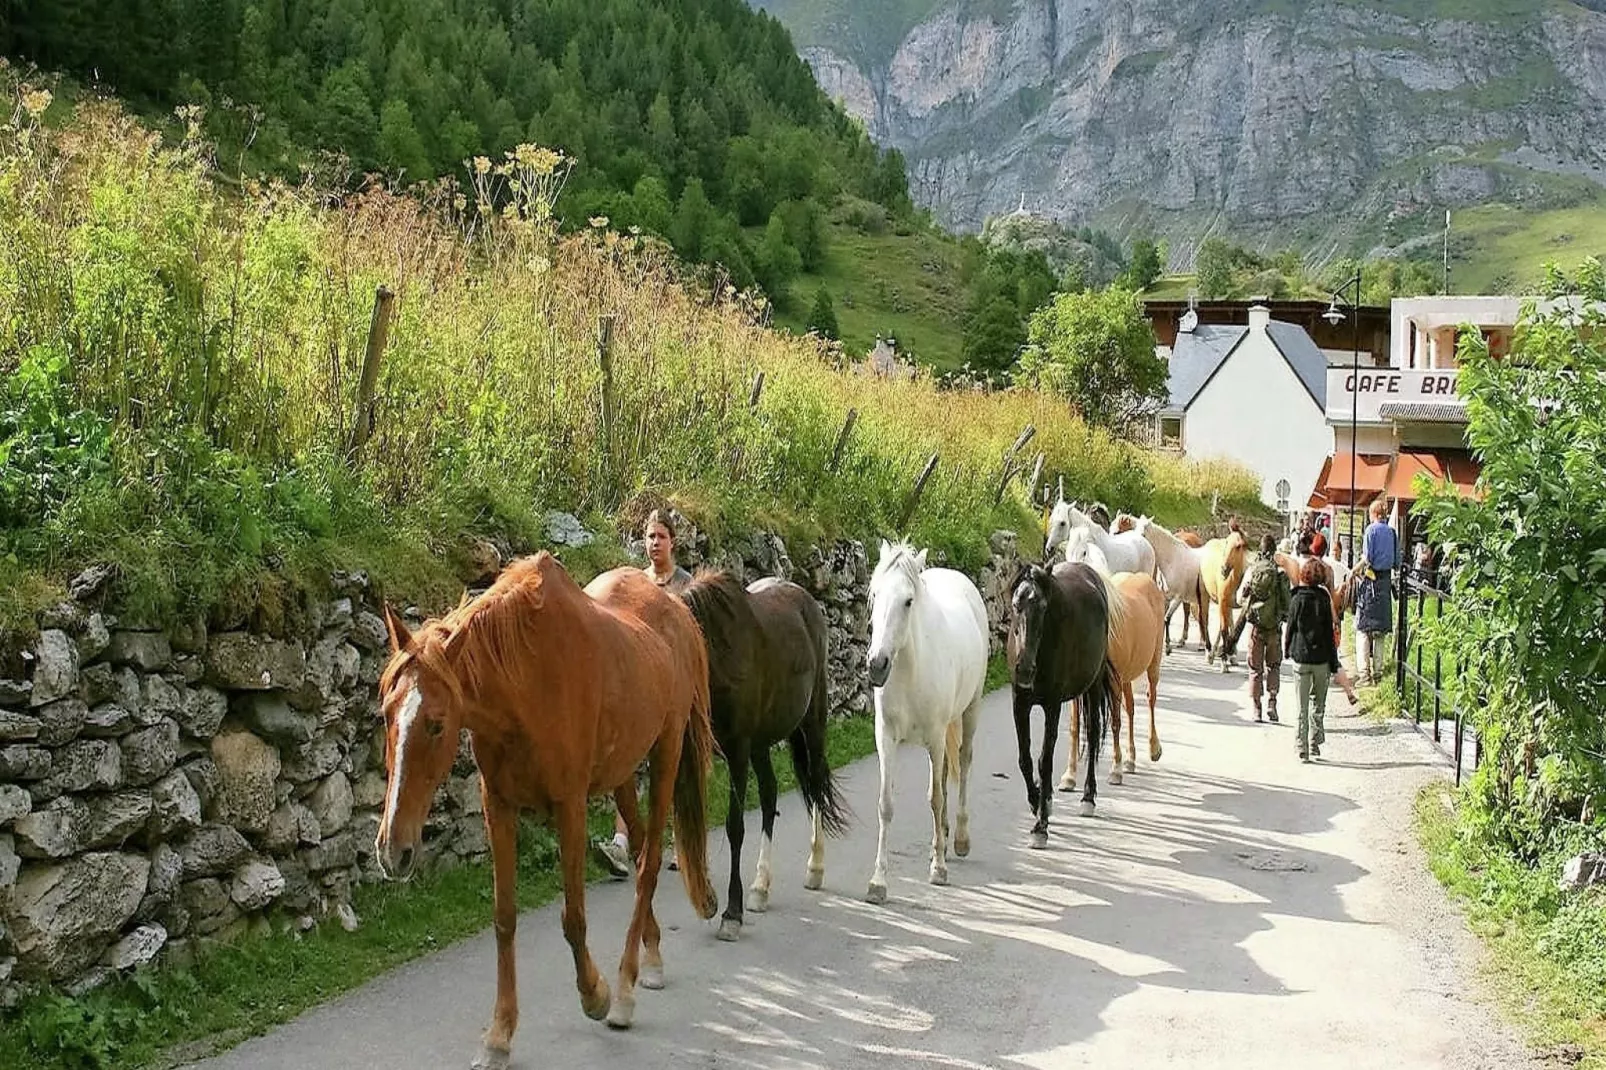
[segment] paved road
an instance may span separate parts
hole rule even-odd
[[[1405,726],[1375,726],[1358,717],[1331,717],[1324,762],[1303,767],[1295,758],[1292,729],[1249,721],[1243,672],[1209,673],[1195,650],[1168,657],[1162,684],[1163,760],[1102,791],[1098,818],[1078,818],[1069,796],[1059,795],[1047,852],[1027,849],[1028,814],[1015,764],[1007,692],[988,697],[978,741],[970,859],[950,861],[951,887],[925,884],[929,833],[924,755],[907,746],[899,757],[890,903],[877,908],[862,901],[874,855],[877,778],[874,757],[844,772],[857,824],[828,850],[826,889],[810,893],[801,887],[807,843],[802,806],[783,799],[771,912],[749,917],[742,943],[722,944],[692,913],[677,879],[659,884],[668,988],[640,992],[634,1030],[620,1034],[582,1017],[555,905],[523,916],[518,935],[522,1019],[513,1050],[515,1067],[743,1067],[784,1070],[924,1064],[954,1068],[1189,1067],[1193,1070],[1274,1068],[1511,1068],[1529,1064],[1522,1048],[1474,997],[1477,949],[1422,866],[1408,817],[1416,787],[1443,772],[1427,745]],[[495,991],[489,931],[405,967],[201,1066],[271,1070],[466,1067],[476,1051]],[[589,890],[592,951],[611,982],[629,902],[624,884],[602,884]],[[727,854],[717,832],[715,884],[724,891]]]

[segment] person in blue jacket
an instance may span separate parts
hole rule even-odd
[[[1362,558],[1357,567],[1360,571],[1355,590],[1355,610],[1357,666],[1361,679],[1375,686],[1381,672],[1378,663],[1379,637],[1391,633],[1393,620],[1392,597],[1392,573],[1399,563],[1398,533],[1384,520],[1386,505],[1380,497],[1371,504],[1369,512],[1371,520],[1364,533]]]

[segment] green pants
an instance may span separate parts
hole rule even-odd
[[[1298,750],[1302,755],[1307,753],[1307,744],[1319,746],[1325,739],[1324,727],[1325,705],[1331,677],[1330,667],[1325,664],[1301,664],[1296,665],[1296,686],[1299,708],[1297,731]]]

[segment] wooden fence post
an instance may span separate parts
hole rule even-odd
[[[1006,462],[1004,470],[996,489],[994,506],[1000,504],[1011,479],[1018,471],[1012,462]]]
[[[828,467],[828,471],[833,472],[837,470],[846,445],[856,421],[857,413],[856,408],[850,408],[837,438]]]
[[[615,319],[610,313],[598,316],[596,343],[600,374],[601,466],[601,483],[605,491],[610,493],[613,482],[613,434],[615,417],[612,358],[612,342]]]
[[[1005,454],[1006,461],[1013,458],[1032,438],[1036,432],[1035,425],[1028,424],[1021,432]]]
[[[394,293],[382,283],[376,288],[375,297],[348,448],[348,455],[355,463],[372,435],[375,421],[374,397],[381,360],[388,341],[390,321],[394,302]]]
[[[755,409],[759,402],[765,382],[765,373],[761,369],[757,374],[750,392],[748,403],[749,409]]]
[[[917,480],[898,524],[898,532],[905,532],[926,486],[937,466],[940,454],[934,451]]]
[[[1037,454],[1032,470],[1028,490],[1028,497],[1030,501],[1035,502],[1045,460],[1045,453],[1041,451]]]

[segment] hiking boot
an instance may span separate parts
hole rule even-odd
[[[1306,749],[1301,749],[1297,752],[1300,762],[1309,763],[1311,757]]]
[[[1274,723],[1279,723],[1279,716],[1275,704],[1272,704],[1268,709],[1267,715],[1269,720]]]
[[[613,880],[621,881],[627,879],[633,871],[628,854],[628,848],[622,847],[613,839],[593,841],[593,852]]]
[[[1258,724],[1264,720],[1262,710],[1260,706],[1257,703],[1254,707],[1254,719]]]
[[[1320,757],[1321,751],[1319,742],[1311,744],[1310,753],[1312,757]]]

